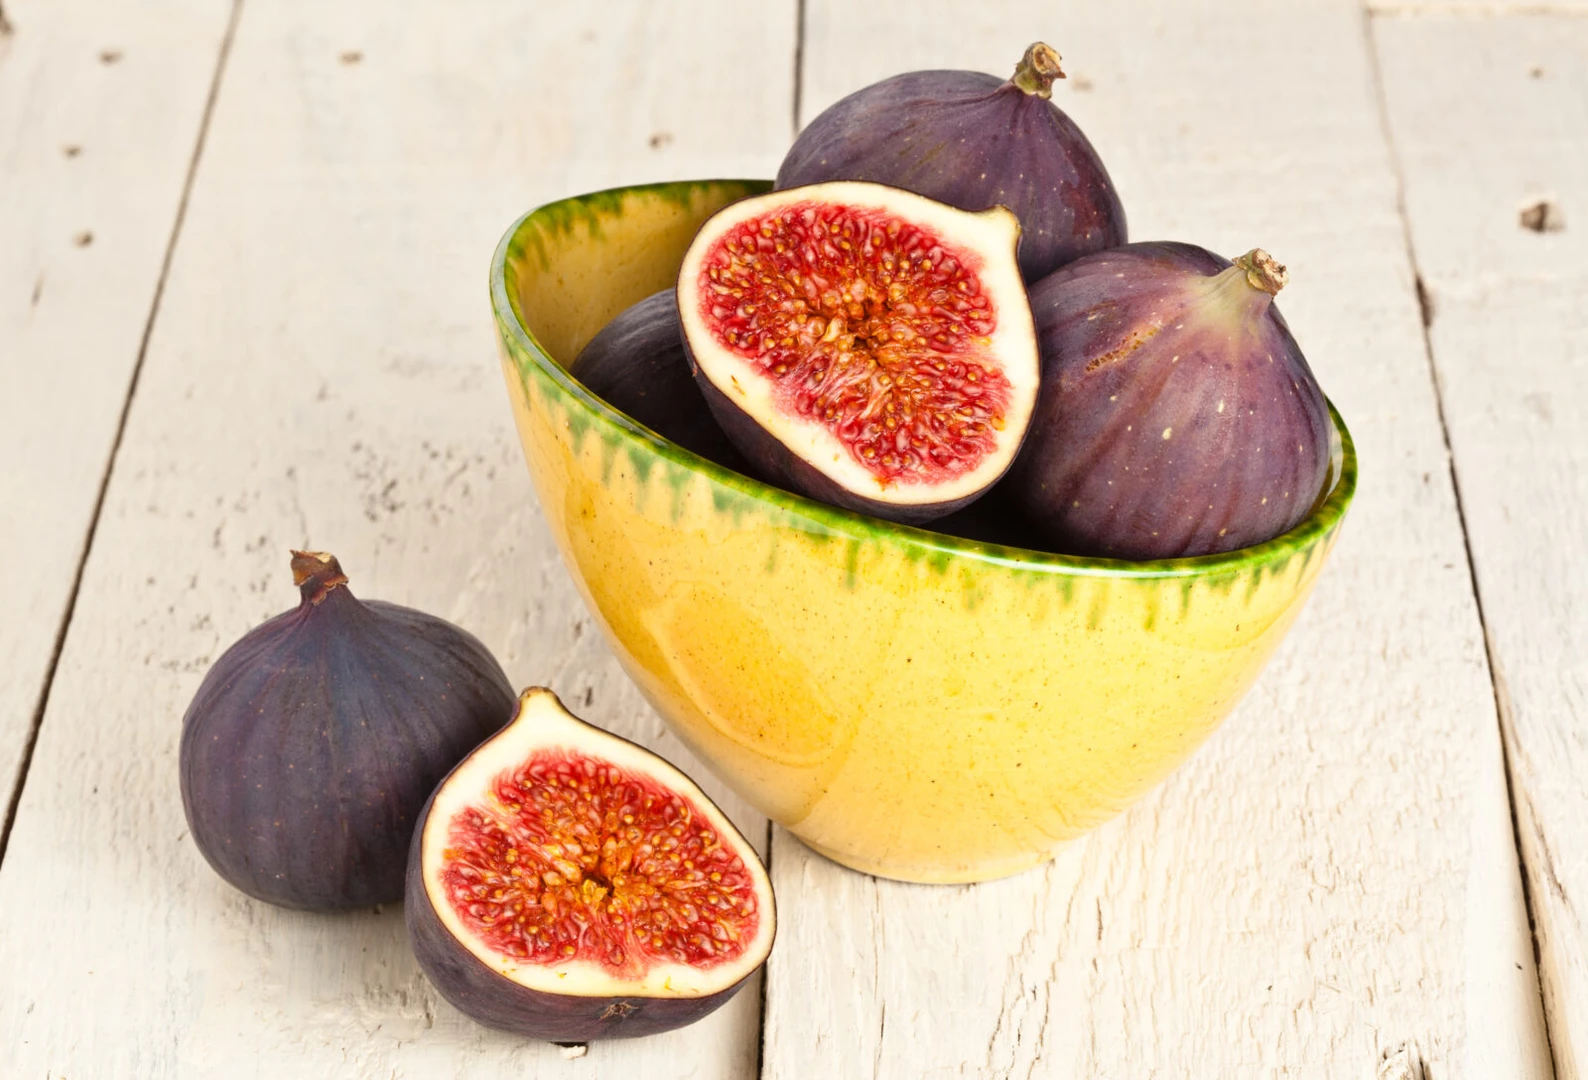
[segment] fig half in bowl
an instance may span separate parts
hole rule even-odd
[[[953,537],[824,505],[726,470],[656,435],[593,395],[563,369],[609,319],[676,279],[684,253],[700,224],[721,206],[769,187],[762,181],[701,181],[638,187],[563,200],[523,216],[495,253],[491,287],[510,399],[544,515],[579,589],[632,679],[689,747],[745,798],[822,853],[859,870],[915,881],[974,881],[1011,873],[1048,859],[1057,845],[1118,813],[1184,760],[1229,713],[1290,627],[1318,577],[1355,490],[1356,460],[1345,426],[1331,411],[1333,463],[1315,509],[1295,528],[1264,544],[1214,556],[1144,562],[1069,557]]]

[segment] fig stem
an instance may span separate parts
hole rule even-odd
[[[1035,42],[1029,46],[1018,64],[1010,81],[1023,92],[1044,99],[1051,99],[1053,80],[1066,77],[1060,65],[1061,59],[1058,53],[1045,43]]]
[[[304,602],[318,606],[334,589],[346,585],[348,580],[335,557],[329,553],[292,550],[291,567],[295,584],[300,587],[300,593]]]
[[[1232,260],[1233,264],[1245,271],[1247,280],[1253,287],[1275,296],[1288,282],[1288,270],[1264,250],[1257,248]]]

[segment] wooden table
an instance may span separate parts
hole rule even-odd
[[[128,1077],[1413,1077],[1588,1077],[1588,54],[1588,3],[1198,0],[1171,4],[790,0],[510,3],[482,0],[0,0],[0,622],[0,1077],[82,1080]],[[530,490],[493,353],[484,276],[495,239],[522,210],[565,194],[651,179],[772,174],[796,127],[847,91],[898,70],[947,65],[1003,73],[1035,37],[1058,45],[1073,76],[1056,94],[1108,160],[1139,238],[1185,238],[1230,254],[1260,243],[1293,269],[1281,306],[1359,442],[1363,481],[1343,539],[1305,615],[1254,690],[1207,746],[1139,806],[1026,875],[977,887],[922,887],[875,880],[826,863],[705,778],[771,862],[783,925],[763,981],[702,1024],[659,1038],[593,1046],[581,1060],[476,1027],[437,998],[411,959],[399,911],[308,917],[249,901],[215,878],[186,836],[174,769],[180,717],[202,674],[227,643],[295,599],[285,567],[291,545],[334,549],[363,593],[427,608],[473,629],[521,683],[547,682],[590,717],[703,774],[620,673],[553,550]]]

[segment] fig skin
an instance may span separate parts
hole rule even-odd
[[[684,346],[674,290],[666,288],[625,309],[594,336],[575,359],[568,372],[597,396],[663,437],[719,465],[743,473],[749,468],[717,423],[693,377]]]
[[[292,565],[302,593],[299,606],[256,627],[228,649],[208,672],[184,717],[180,749],[181,792],[190,832],[201,853],[221,877],[250,896],[288,908],[327,912],[394,902],[403,896],[409,840],[423,804],[438,780],[475,746],[503,726],[512,715],[515,697],[504,673],[478,639],[444,620],[400,605],[355,599],[334,557],[295,551]]]
[[[668,1031],[697,1021],[724,1005],[764,964],[776,934],[776,904],[769,881],[751,845],[686,775],[648,750],[572,716],[549,688],[531,687],[523,691],[512,723],[469,755],[437,787],[425,805],[413,836],[408,863],[405,914],[412,949],[423,971],[445,1000],[478,1023],[535,1039],[564,1043],[639,1037]],[[634,986],[635,993],[614,993],[610,985],[590,993],[579,993],[581,975],[577,968],[551,979],[559,992],[536,989],[494,970],[447,928],[425,881],[425,836],[438,799],[459,805],[448,788],[476,781],[465,773],[478,757],[489,766],[494,756],[508,769],[527,749],[570,749],[628,767],[695,801],[710,820],[720,839],[729,843],[750,868],[763,921],[749,947],[750,957],[734,962],[744,973],[719,989],[691,996],[657,996]],[[487,767],[477,775],[492,776],[500,770]]]
[[[1030,433],[1003,485],[1031,523],[1059,553],[1141,560],[1214,554],[1262,543],[1293,528],[1309,513],[1328,478],[1332,430],[1323,393],[1272,298],[1285,281],[1285,270],[1259,249],[1232,262],[1191,244],[1165,242],[1130,244],[1078,260],[1032,286],[1031,297],[1043,360],[1043,380]]]
[[[894,76],[850,94],[821,113],[798,136],[779,169],[775,186],[780,189],[833,180],[866,180],[902,188],[972,212],[1002,204],[1017,214],[1022,230],[1018,256],[1022,276],[1028,284],[1082,255],[1123,244],[1128,237],[1124,210],[1102,160],[1078,126],[1050,100],[1052,79],[1063,77],[1057,53],[1038,42],[1028,49],[1011,79],[961,70],[926,70]]]
[[[1017,549],[1042,550],[1044,541],[1014,505],[1004,482],[994,486],[987,495],[964,508],[930,523],[926,528],[945,536]]]

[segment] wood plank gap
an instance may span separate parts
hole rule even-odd
[[[763,966],[759,989],[759,1025],[755,1077],[759,1080],[765,1076],[765,1066],[767,1047],[768,1017],[768,988],[767,967]],[[776,827],[773,821],[767,820],[763,862],[770,882],[773,856],[773,835]],[[774,893],[773,899],[775,916],[781,921],[781,912],[777,911],[776,897]],[[802,29],[804,0],[800,0],[800,24]],[[774,949],[776,944],[776,929],[774,935]],[[796,102],[798,83],[796,79]]]
[[[180,238],[190,195],[244,0],[233,0],[200,122],[194,148],[184,180],[179,202],[129,381],[66,602],[57,630],[34,712],[32,716],[4,817],[0,822],[0,867],[4,860],[50,696],[62,651],[74,615],[88,557],[98,528],[109,485],[125,431],[177,243]],[[12,32],[0,7],[0,35]]]
[[[791,121],[791,139],[797,137],[801,128],[801,117],[808,0],[796,0],[795,15],[796,22],[793,55]],[[768,978],[763,967],[759,988],[759,1025],[755,1074],[757,1078],[764,1077],[767,1052],[768,1014]],[[774,822],[767,820],[763,860],[770,882],[773,853]]]
[[[1540,997],[1544,996],[1543,965],[1526,851],[1522,842],[1511,754],[1512,734],[1508,704],[1498,678],[1493,645],[1477,575],[1463,490],[1453,451],[1445,405],[1445,391],[1434,359],[1431,332],[1434,312],[1428,298],[1407,211],[1404,170],[1393,135],[1375,25],[1378,14],[1370,4],[1363,9],[1363,27],[1381,129],[1388,150],[1395,187],[1395,201],[1408,263],[1412,269],[1420,311],[1423,349],[1430,376],[1438,421],[1460,529],[1469,582],[1483,639],[1485,664],[1493,696],[1513,842],[1517,852],[1520,882],[1529,925]],[[1552,1076],[1560,1075],[1548,1009],[1542,1016]]]
[[[803,78],[808,0],[797,0],[795,44],[793,66],[792,124],[791,138],[797,137],[801,128],[801,114],[803,98]],[[0,12],[0,26],[4,25],[3,12]]]

